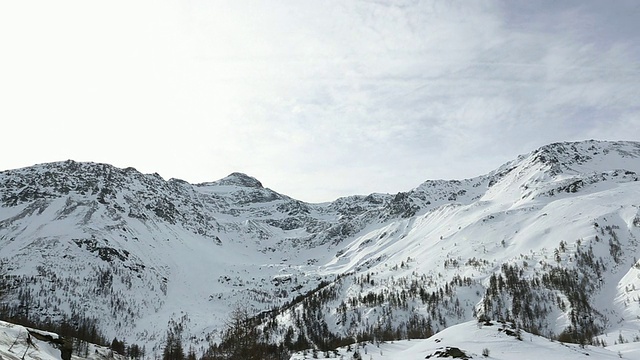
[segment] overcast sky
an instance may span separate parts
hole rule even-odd
[[[640,141],[640,2],[635,0],[527,1],[310,0],[78,1],[2,1],[0,12],[0,170],[68,159],[108,163],[196,183],[216,180],[236,171],[247,173],[274,190],[305,201],[318,202],[354,194],[407,191],[426,180],[474,177],[491,171],[503,163],[549,142],[591,139]]]

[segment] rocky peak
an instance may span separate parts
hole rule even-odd
[[[532,154],[534,161],[536,161],[551,167],[552,172],[558,173],[574,164],[583,164],[592,159],[589,153],[582,149],[583,146],[589,142],[583,142],[573,143],[563,142],[561,143],[555,143],[544,146],[536,150]],[[596,149],[595,144],[592,144],[589,148]]]
[[[234,186],[248,187],[255,188],[264,188],[260,181],[255,178],[242,173],[234,172],[226,177],[213,183],[217,185]]]
[[[554,143],[543,146],[530,154],[533,161],[549,166],[551,175],[556,175],[567,171],[580,172],[584,172],[585,169],[578,169],[585,166],[592,167],[603,167],[596,164],[602,163],[608,170],[612,167],[616,168],[619,158],[640,158],[640,143],[627,141],[615,141],[617,142],[606,141],[586,140],[588,141]],[[594,172],[602,169],[593,168]]]

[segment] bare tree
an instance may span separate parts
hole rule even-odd
[[[262,358],[261,349],[259,338],[259,332],[247,306],[239,304],[234,308],[225,324],[225,328],[223,332],[223,342],[228,359],[232,360],[239,359],[245,359],[250,360]]]

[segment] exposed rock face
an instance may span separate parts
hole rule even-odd
[[[252,177],[242,173],[235,172],[224,178],[213,183],[213,184],[218,185],[233,186],[248,187],[259,188],[259,189],[263,188],[261,182],[256,179]]]

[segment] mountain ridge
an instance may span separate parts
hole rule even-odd
[[[640,143],[632,141],[609,141],[587,140],[574,142],[559,142],[548,144],[504,164],[489,173],[463,179],[449,179],[427,180],[409,191],[438,184],[455,183],[493,176],[503,173],[514,164],[522,161],[529,157],[536,161],[550,166],[550,174],[559,174],[563,170],[573,170],[568,166],[572,164],[582,165],[592,159],[592,155],[598,155],[601,151],[605,156],[612,150],[616,152],[622,157],[640,157]],[[37,164],[26,167],[0,171],[0,173],[18,172],[29,169],[48,168],[52,170],[63,170],[68,173],[83,169],[103,172],[107,177],[111,173],[119,171],[163,179],[158,173],[144,174],[132,167],[120,168],[105,163],[85,162],[79,162],[72,160],[66,160]],[[181,179],[173,178],[164,181],[171,183],[181,183],[201,187],[216,185],[233,185],[245,187],[263,188],[262,183],[256,178],[240,172],[233,172],[225,177],[218,180],[193,184]],[[378,195],[390,195],[379,193],[374,193],[367,195],[350,195],[364,197]],[[608,144],[600,150],[597,145]]]

